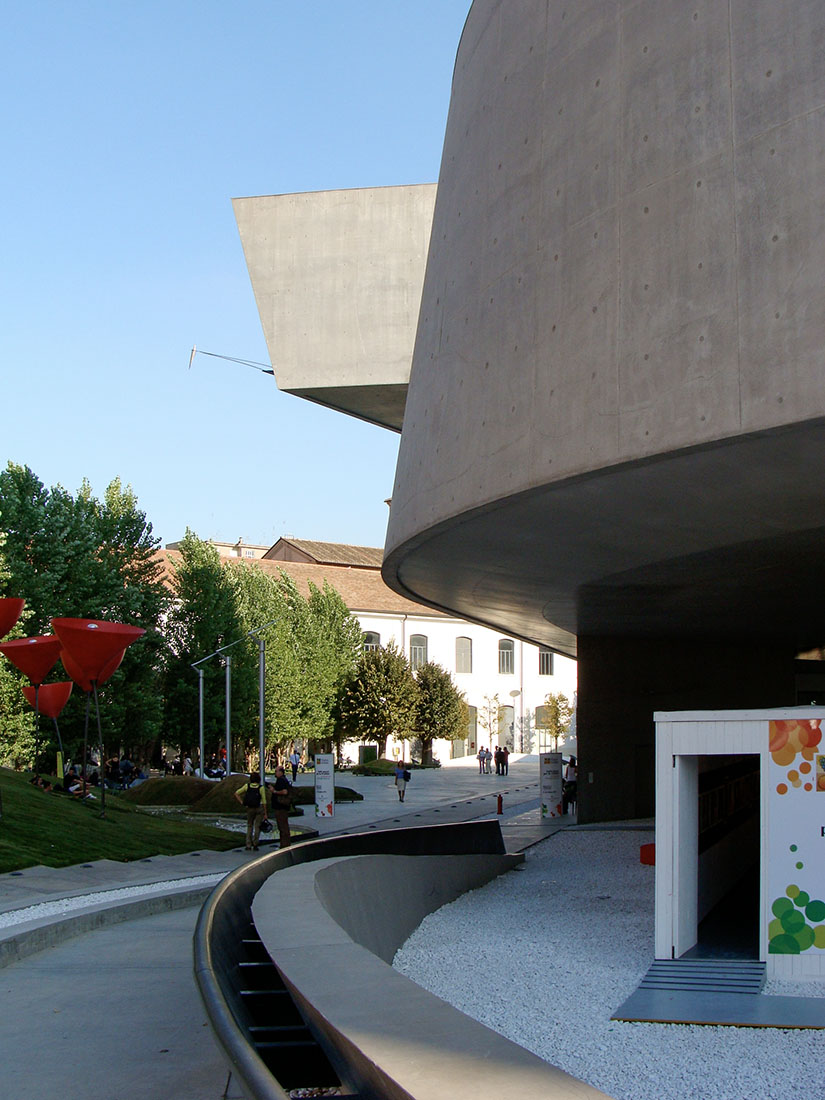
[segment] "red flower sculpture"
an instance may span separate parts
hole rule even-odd
[[[71,694],[74,684],[70,681],[40,685],[39,692],[39,712],[49,718],[57,719],[65,706]],[[36,689],[32,686],[24,685],[22,689],[24,696],[33,708],[36,704]]]
[[[25,600],[21,598],[5,597],[7,598],[0,598],[0,638],[5,637],[11,630],[17,622],[25,604]]]
[[[121,658],[126,648],[146,632],[143,628],[108,621],[70,618],[51,619],[51,624],[62,643],[66,654],[82,677],[90,683],[101,683],[104,676],[110,675],[118,665],[108,668],[116,658]],[[70,671],[70,675],[79,682],[74,673]]]
[[[45,635],[13,640],[0,644],[0,651],[36,686],[41,685],[46,676],[57,662],[62,646],[60,639],[55,635]]]

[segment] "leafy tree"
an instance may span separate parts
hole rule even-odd
[[[221,563],[217,550],[188,529],[180,547],[181,561],[174,568],[171,585],[174,604],[166,622],[166,635],[169,647],[165,680],[165,732],[170,741],[184,750],[199,743],[199,678],[191,664],[223,647],[244,637],[246,632],[231,577]],[[223,663],[216,657],[199,666],[203,671],[205,753],[217,751],[225,725],[225,675]],[[242,644],[233,648],[232,691],[232,728],[243,730],[249,719],[250,700],[256,692],[254,663],[240,659],[246,646]]]
[[[558,752],[558,740],[568,732],[573,714],[573,706],[563,693],[547,693],[542,714],[543,728],[547,729],[554,740],[554,749]]]
[[[117,478],[107,488],[102,503],[93,496],[89,483],[85,481],[75,497],[58,485],[48,491],[29,468],[11,463],[0,474],[0,505],[10,586],[27,600],[27,631],[32,634],[49,633],[51,618],[67,616],[110,619],[144,627],[148,634],[127,650],[122,666],[101,693],[104,737],[138,758],[146,758],[160,733],[161,703],[157,689],[161,643],[158,627],[168,601],[156,552],[159,545],[131,487],[124,488]],[[82,733],[84,705],[80,693],[75,693],[60,723],[68,746],[78,746]],[[49,679],[65,677],[59,665]]]
[[[247,630],[269,623],[260,633],[266,644],[266,753],[285,752],[291,743],[330,738],[334,729],[334,708],[342,684],[354,668],[362,644],[359,624],[335,589],[326,583],[321,589],[311,583],[306,599],[301,594],[293,578],[281,570],[276,577],[266,573],[260,567],[232,563],[229,567]]]
[[[384,756],[388,737],[392,735],[400,739],[406,739],[414,735],[416,718],[417,688],[408,660],[391,641],[387,647],[361,653],[351,678],[344,685],[339,700],[339,722],[343,735],[350,740],[375,740],[378,744],[379,756]]]
[[[0,766],[20,769],[32,762],[35,748],[33,714],[23,696],[21,689],[22,678],[12,664],[0,655]],[[3,551],[4,537],[0,531],[0,593],[4,592],[10,574],[4,563]],[[18,636],[20,632],[18,627],[9,637]]]
[[[435,737],[458,741],[466,736],[468,714],[463,695],[457,690],[448,671],[435,663],[429,662],[421,666],[416,673],[417,696],[416,705],[416,730],[421,740],[422,763],[432,763],[432,744]]]
[[[486,733],[486,738],[490,747],[497,743],[500,733],[501,704],[498,694],[484,696],[483,706],[478,709],[478,723]]]

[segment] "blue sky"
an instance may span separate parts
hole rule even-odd
[[[86,476],[99,496],[115,475],[131,485],[163,542],[181,537],[187,525],[202,536],[270,543],[282,534],[382,546],[399,437],[279,392],[272,379],[248,368],[199,355],[187,371],[190,347],[263,362],[268,358],[232,212],[233,196],[426,182],[437,179],[454,57],[470,0],[91,0],[12,0],[5,5],[0,82],[5,111],[0,203],[3,218],[0,347],[2,414],[0,460],[29,465],[45,483],[75,490]]]

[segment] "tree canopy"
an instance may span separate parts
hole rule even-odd
[[[344,737],[349,740],[375,740],[378,744],[379,756],[385,755],[387,739],[391,736],[404,740],[414,735],[416,724],[417,690],[415,680],[406,657],[391,641],[386,647],[361,653],[351,678],[343,685],[339,705],[339,722]]]
[[[417,732],[421,740],[422,763],[432,763],[432,744],[434,739],[460,740],[466,736],[468,717],[467,707],[463,696],[456,687],[449,672],[435,662],[427,662],[418,669],[416,675],[417,698],[415,719]]]
[[[122,665],[101,693],[105,737],[134,755],[143,755],[160,735],[162,707],[157,685],[161,656],[160,622],[168,602],[156,551],[159,545],[131,487],[123,487],[119,479],[112,480],[100,501],[85,481],[74,496],[59,485],[47,490],[30,468],[10,462],[0,474],[0,528],[5,538],[4,553],[8,575],[0,592],[26,597],[26,631],[29,635],[48,633],[52,617],[104,618],[142,626],[148,633],[126,652]],[[61,720],[65,743],[77,742],[81,736],[83,701],[75,692]],[[66,678],[59,665],[49,679]]]

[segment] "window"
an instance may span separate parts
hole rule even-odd
[[[244,549],[243,556],[250,559],[254,558],[254,550],[250,549]]]
[[[467,637],[458,637],[456,640],[456,673],[472,673],[472,640]]]
[[[416,671],[428,661],[428,641],[426,636],[417,634],[410,637],[410,662],[412,670]]]
[[[554,653],[546,647],[540,645],[539,652],[539,675],[546,676],[551,676],[554,672]]]
[[[363,632],[363,648],[364,652],[372,652],[380,649],[380,634],[371,631]]]
[[[514,674],[514,641],[507,639],[503,639],[499,641],[499,674],[508,675]]]

